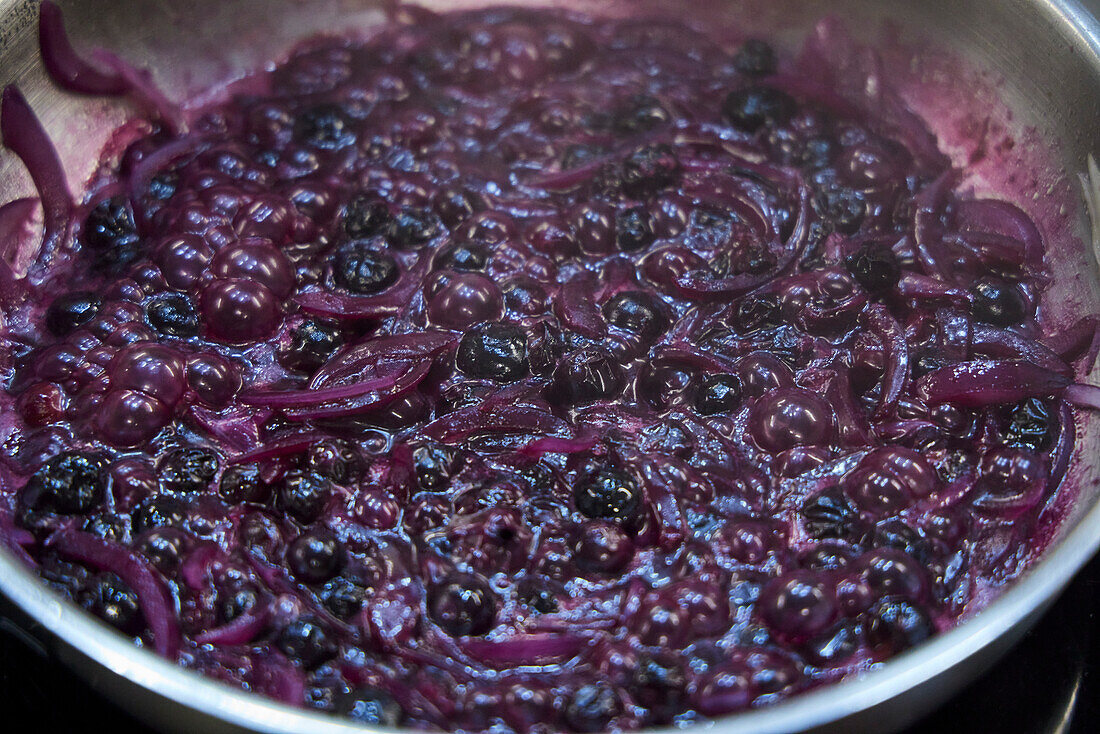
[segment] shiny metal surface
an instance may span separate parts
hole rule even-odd
[[[823,11],[860,20],[891,18],[907,31],[960,51],[978,66],[996,71],[1005,80],[999,91],[1020,118],[1056,145],[1054,166],[1071,175],[1084,170],[1088,153],[1100,150],[1100,25],[1076,0],[851,0],[770,2],[733,0],[715,4],[736,10],[756,30],[779,29],[783,38],[797,39]],[[824,732],[887,732],[913,721],[994,662],[1046,608],[1100,544],[1100,465],[1088,460],[1074,469],[1082,490],[1079,499],[1044,558],[999,599],[963,625],[857,679],[801,696],[772,708],[731,717],[712,725],[718,732],[763,734],[809,730]],[[296,38],[371,22],[379,17],[375,4],[366,0],[195,0],[71,1],[61,3],[78,46],[100,44],[155,70],[162,85],[176,98],[202,88],[207,82],[279,54]],[[26,626],[57,658],[79,670],[98,689],[165,732],[254,732],[332,734],[364,731],[321,715],[290,709],[204,679],[145,652],[53,594],[17,561],[0,551],[0,591],[25,614]],[[60,94],[46,79],[38,61],[35,36],[36,1],[0,0],[0,83],[18,82],[58,145],[75,191],[88,175],[109,128],[126,117],[126,110],[106,101]],[[1100,289],[1091,248],[1059,253],[1058,279],[1051,300],[1099,310]],[[0,156],[0,201],[31,192],[30,182],[17,161]],[[1089,419],[1080,429],[1078,455],[1094,458],[1100,449],[1100,421]],[[1083,212],[1075,222],[1083,241],[1087,229]],[[610,1],[602,4],[620,11],[624,4]]]

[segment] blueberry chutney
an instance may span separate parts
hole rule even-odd
[[[1015,204],[972,196],[924,123],[886,89],[875,106],[812,83],[813,43],[795,58],[756,38],[730,43],[690,26],[521,8],[434,14],[409,9],[362,40],[314,40],[219,103],[176,115],[145,88],[150,118],[129,124],[124,150],[106,157],[71,216],[42,189],[47,235],[39,260],[5,297],[4,443],[0,465],[0,539],[52,587],[140,644],[205,675],[279,700],[376,724],[465,731],[584,732],[689,723],[766,705],[864,671],[959,623],[1011,581],[1042,549],[1036,529],[1060,488],[1074,447],[1073,361],[1088,360],[1095,318],[1058,334],[1044,328],[1039,299],[1048,281],[1039,227]],[[38,165],[16,128],[22,98],[4,92],[5,141],[33,169]],[[86,70],[68,82],[115,94],[108,72]],[[46,2],[42,25],[61,22]]]

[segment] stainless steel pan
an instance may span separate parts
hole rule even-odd
[[[1002,78],[997,90],[1023,126],[1031,125],[1056,148],[1050,166],[1070,178],[1085,170],[1088,153],[1100,150],[1100,25],[1077,0],[774,0],[702,0],[736,14],[754,31],[778,30],[784,39],[798,39],[823,12],[850,19],[857,30],[877,27],[877,19],[892,18],[909,37],[926,38]],[[1090,417],[1080,427],[1076,475],[1080,496],[1043,559],[993,604],[957,628],[855,680],[820,690],[768,709],[731,717],[714,724],[715,731],[741,734],[797,731],[888,732],[917,719],[988,667],[1027,630],[1100,544],[1100,422]],[[0,551],[0,587],[6,608],[50,655],[79,671],[102,693],[167,732],[307,732],[321,734],[363,731],[325,716],[294,710],[204,679],[143,651],[78,609],[55,596],[16,560]],[[285,50],[296,38],[378,21],[381,16],[372,0],[111,0],[71,0],[61,3],[77,45],[99,44],[157,71],[159,82],[176,96]],[[0,0],[0,84],[18,82],[57,143],[75,190],[88,174],[109,127],[125,118],[126,110],[104,101],[63,95],[47,81],[36,53],[36,0]],[[1058,281],[1048,302],[1100,311],[1100,286],[1091,246],[1083,244],[1058,253]],[[29,178],[9,155],[0,157],[0,202],[31,193]],[[1083,243],[1091,243],[1082,207],[1072,224]],[[604,4],[617,11],[636,12],[640,3],[609,0]]]

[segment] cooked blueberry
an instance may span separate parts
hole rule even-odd
[[[361,609],[364,601],[369,594],[368,590],[343,576],[336,576],[324,585],[319,595],[322,602],[328,611],[338,618],[346,620],[354,617]]]
[[[936,631],[928,614],[919,607],[909,602],[893,599],[883,599],[868,614],[866,630],[868,641],[873,647],[884,647],[893,652],[899,652],[917,645],[930,637]]]
[[[857,651],[861,643],[860,628],[850,620],[844,620],[810,638],[804,645],[804,654],[811,663],[823,667],[834,667],[851,658]]]
[[[166,575],[170,574],[176,570],[188,546],[188,539],[184,532],[174,528],[159,528],[145,533],[135,544],[135,549],[143,555],[157,570]]]
[[[184,338],[196,336],[199,332],[200,325],[198,313],[191,299],[187,295],[171,292],[158,295],[150,299],[145,309],[147,323],[159,333]]]
[[[399,274],[397,262],[392,256],[375,248],[369,241],[355,240],[342,246],[335,254],[333,276],[337,286],[357,295],[370,295],[383,291],[397,281]]]
[[[811,171],[818,171],[828,167],[832,163],[837,151],[837,145],[831,138],[823,136],[816,136],[805,141],[799,157],[801,166]]]
[[[871,544],[877,548],[894,548],[902,551],[923,563],[931,562],[931,550],[928,542],[913,527],[898,519],[892,519],[879,523],[871,533]]]
[[[306,319],[291,331],[289,344],[277,351],[276,355],[281,365],[292,370],[312,374],[327,362],[344,343],[342,332],[336,326],[313,319]]]
[[[219,620],[223,623],[228,623],[255,609],[260,600],[260,595],[257,589],[250,584],[246,584],[224,589],[219,589],[216,596],[215,607]]]
[[[687,692],[688,681],[683,671],[674,660],[659,658],[650,654],[641,655],[631,675],[629,690],[633,698],[650,712],[650,720],[654,723],[667,723],[670,717],[681,711]]]
[[[169,527],[179,527],[184,524],[188,516],[186,504],[179,499],[170,495],[157,495],[142,501],[131,513],[131,530],[134,535],[138,535],[149,529]]]
[[[353,444],[348,441],[337,438],[326,438],[312,444],[307,452],[306,459],[307,466],[310,470],[339,484],[343,484],[356,477],[361,467],[360,455]]]
[[[901,268],[895,255],[888,247],[865,246],[845,259],[845,265],[860,284],[869,292],[875,294],[881,294],[892,290],[897,284],[901,275]]]
[[[970,289],[972,297],[971,312],[977,320],[999,326],[1009,326],[1020,323],[1026,316],[1026,305],[1020,289],[1012,283],[990,277],[979,279]]]
[[[731,326],[740,333],[746,334],[761,330],[774,328],[784,323],[780,305],[778,300],[775,296],[766,294],[758,296],[747,296],[738,302],[731,321]]]
[[[1003,428],[1004,441],[1009,445],[1036,450],[1045,450],[1052,444],[1057,427],[1056,420],[1049,403],[1038,398],[1029,398],[1013,406],[1009,412]]]
[[[366,196],[357,196],[350,201],[345,208],[342,220],[342,228],[349,238],[354,239],[368,238],[383,233],[391,220],[389,208],[385,202],[373,199]]]
[[[670,325],[667,305],[653,293],[645,291],[624,291],[615,295],[604,304],[602,311],[608,324],[636,334],[646,340],[652,341],[665,332]]]
[[[519,597],[521,602],[539,614],[550,614],[558,611],[559,607],[557,596],[547,585],[535,579],[527,579],[519,585]]]
[[[446,489],[451,476],[455,469],[456,459],[454,450],[442,444],[430,443],[424,443],[413,449],[413,466],[418,486],[422,489],[430,491],[437,491]]]
[[[866,203],[862,194],[854,190],[842,187],[831,187],[817,192],[812,199],[813,208],[820,216],[832,224],[839,232],[851,235],[858,231],[866,213]]]
[[[623,386],[623,375],[621,366],[609,352],[600,348],[585,348],[572,353],[561,360],[554,371],[551,384],[548,391],[548,397],[557,404],[564,406],[580,405],[611,397],[619,393]]]
[[[51,333],[57,336],[65,336],[77,328],[91,321],[98,313],[102,305],[101,299],[92,293],[81,291],[68,293],[57,298],[51,303],[46,312],[44,318],[45,325]]]
[[[487,248],[482,244],[471,242],[463,242],[454,245],[440,252],[436,257],[434,263],[437,268],[468,272],[484,271],[490,254]]]
[[[429,210],[403,207],[393,219],[388,228],[388,239],[395,246],[408,249],[422,245],[442,234],[442,227],[437,217]]]
[[[433,204],[436,212],[444,223],[449,226],[457,225],[469,218],[478,210],[480,203],[478,197],[470,192],[457,188],[447,188],[438,192],[433,198]]]
[[[795,102],[788,94],[772,87],[762,86],[752,86],[729,93],[721,106],[724,118],[736,128],[752,133],[765,126],[772,126],[786,122],[795,112]]]
[[[355,143],[356,136],[346,112],[338,106],[330,104],[321,104],[302,111],[295,121],[294,130],[296,138],[307,145],[324,150],[336,150]]]
[[[455,363],[460,371],[475,378],[490,379],[502,382],[512,382],[526,377],[529,371],[526,333],[518,327],[499,323],[477,326],[464,335],[459,345]]]
[[[657,99],[646,95],[636,95],[616,111],[613,122],[615,129],[622,134],[632,134],[651,130],[669,120],[669,114]]]
[[[177,174],[169,171],[159,173],[153,176],[149,184],[148,194],[155,199],[162,201],[167,201],[177,192],[179,182]]]
[[[748,39],[742,45],[734,57],[734,67],[744,75],[752,77],[764,77],[775,73],[777,66],[777,58],[773,47],[765,41],[758,39]]]
[[[300,618],[293,621],[280,632],[276,640],[277,647],[289,658],[299,663],[306,669],[313,669],[334,656],[338,650],[336,644],[316,621],[306,618]]]
[[[159,476],[162,486],[169,491],[180,492],[196,492],[205,489],[217,473],[219,466],[218,456],[213,450],[196,447],[185,447],[170,451],[159,463]]]
[[[391,695],[377,688],[359,687],[337,697],[336,702],[337,712],[357,723],[387,727],[398,727],[404,718],[404,711]]]
[[[264,503],[270,498],[271,486],[265,479],[259,463],[246,463],[230,464],[224,471],[220,480],[218,491],[222,498],[232,504],[238,504],[243,502]]]
[[[120,196],[101,201],[93,208],[84,222],[82,233],[82,242],[97,250],[104,251],[115,249],[131,250],[137,238],[137,232],[132,211],[128,200]],[[136,251],[132,251],[132,255],[136,256]]]
[[[654,242],[655,238],[651,227],[648,213],[644,207],[636,207],[619,211],[616,215],[616,241],[620,250],[631,252],[647,248]]]
[[[117,542],[123,541],[126,530],[125,523],[120,516],[106,514],[98,514],[87,518],[82,527],[84,531],[101,538]]]
[[[654,360],[643,366],[639,373],[636,384],[636,395],[653,407],[661,410],[690,402],[696,386],[697,374],[695,369],[689,365],[673,360]]]
[[[805,529],[810,536],[816,539],[834,538],[847,539],[856,534],[859,521],[858,513],[838,486],[825,490],[808,500],[800,512]]]
[[[301,522],[307,524],[314,522],[320,515],[329,499],[332,489],[330,480],[314,472],[297,470],[288,473],[279,489],[278,497],[281,508]]]
[[[622,713],[623,705],[618,692],[608,684],[600,682],[580,687],[569,699],[565,711],[565,719],[570,728],[578,732],[596,732],[606,730],[613,719]]]
[[[563,153],[560,164],[563,171],[584,166],[597,158],[601,155],[600,151],[590,146],[576,144],[568,146]]]
[[[496,622],[497,597],[482,577],[469,574],[453,574],[429,591],[428,600],[428,610],[431,619],[452,637],[485,635]]]
[[[323,527],[317,527],[306,531],[291,544],[287,553],[287,563],[297,578],[308,583],[322,583],[329,580],[338,573],[343,564],[343,546],[330,529]]]
[[[64,514],[80,514],[88,512],[102,501],[108,482],[105,460],[98,455],[81,452],[68,452],[51,458],[32,476],[24,490],[25,495],[35,494],[39,496],[35,506],[40,506],[44,503],[57,512]]]
[[[627,473],[613,467],[606,465],[580,478],[575,484],[573,496],[575,505],[578,511],[587,517],[595,519],[607,519],[622,522],[630,522],[636,519],[642,508],[642,493],[635,479]]]
[[[621,185],[624,191],[631,196],[642,197],[651,195],[675,183],[679,170],[679,162],[674,152],[669,146],[662,144],[652,144],[639,149],[634,152],[623,161],[620,171]]]
[[[128,633],[136,633],[142,621],[142,617],[137,595],[120,577],[112,573],[102,573],[95,577],[88,588],[82,595],[81,604],[89,611],[118,630]]]
[[[699,381],[695,401],[696,408],[700,414],[707,415],[732,412],[741,406],[742,386],[738,376],[731,374],[714,374],[702,377]]]

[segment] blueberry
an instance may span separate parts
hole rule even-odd
[[[655,360],[647,363],[640,370],[636,384],[636,393],[638,397],[656,409],[661,410],[689,402],[696,386],[697,375],[695,369],[684,363],[672,360]]]
[[[330,529],[324,527],[310,528],[297,538],[289,547],[287,553],[287,564],[297,578],[308,583],[322,583],[329,580],[338,573],[344,563],[343,546]]]
[[[868,641],[873,647],[883,647],[894,653],[908,649],[926,640],[934,634],[935,630],[929,615],[919,607],[909,602],[892,599],[884,599],[877,603],[868,614],[866,633]]]
[[[872,532],[870,544],[877,548],[894,548],[902,551],[925,564],[931,562],[932,551],[928,541],[913,528],[901,520],[897,519],[892,519],[879,523]]]
[[[260,465],[256,463],[236,463],[227,467],[223,473],[219,483],[218,493],[227,502],[234,505],[246,502],[255,503],[264,503],[270,498],[271,486],[264,478]]]
[[[867,211],[866,203],[862,194],[846,187],[834,186],[819,190],[812,198],[812,204],[815,211],[823,218],[829,222],[841,233],[850,235],[854,234],[859,230]]]
[[[124,541],[126,528],[123,519],[115,515],[98,514],[87,518],[82,527],[83,530],[97,537],[116,542]]]
[[[349,238],[354,239],[368,238],[383,233],[390,223],[391,219],[389,208],[385,202],[372,199],[364,195],[360,195],[353,198],[346,206],[341,220],[343,229]]]
[[[575,546],[574,558],[579,569],[593,573],[614,575],[620,573],[631,561],[635,552],[632,540],[621,528],[613,523],[602,521],[590,521],[581,526],[580,536]]]
[[[471,635],[477,636],[486,634],[495,624],[497,607],[497,597],[482,577],[470,574],[452,574],[430,590],[428,597],[428,609],[430,617],[448,634],[455,637]]]
[[[1007,419],[1003,423],[1002,433],[1005,443],[1011,446],[1030,449],[1034,451],[1047,450],[1053,442],[1057,426],[1050,404],[1038,398],[1029,398],[1013,406],[1008,412]]]
[[[312,374],[325,364],[345,344],[342,332],[336,326],[313,319],[305,319],[291,332],[289,344],[277,351],[276,355],[280,364],[289,370]]]
[[[461,242],[442,251],[435,257],[434,264],[436,268],[467,272],[477,272],[484,271],[488,262],[490,254],[485,246],[477,243],[467,242]]]
[[[873,294],[882,294],[891,290],[896,286],[901,276],[901,269],[895,254],[887,247],[881,246],[877,247],[868,245],[845,258],[844,262],[847,269],[866,290]]]
[[[337,651],[336,644],[316,621],[302,617],[291,622],[277,635],[276,646],[291,660],[297,662],[307,669],[313,669],[333,657]]]
[[[839,487],[832,487],[824,490],[807,501],[800,510],[804,528],[811,537],[819,540],[828,538],[849,539],[859,532],[859,515]]]
[[[642,510],[642,493],[635,479],[627,473],[611,466],[605,465],[579,479],[574,486],[573,498],[577,510],[587,517],[594,519],[605,519],[628,523],[637,520]]]
[[[513,382],[527,376],[529,370],[526,333],[520,327],[498,323],[476,326],[462,337],[456,357],[456,365],[460,371],[475,378],[490,379],[502,382]]]
[[[394,727],[400,726],[404,718],[404,711],[391,695],[377,688],[360,687],[338,697],[336,703],[336,712],[360,724]]]
[[[639,704],[649,710],[650,714],[649,718],[652,723],[666,723],[676,714],[682,710],[688,684],[686,676],[673,658],[663,659],[650,654],[642,654],[639,658],[631,674],[629,688],[632,697]]]
[[[837,145],[831,138],[824,136],[815,136],[805,141],[799,156],[799,162],[802,167],[811,171],[819,171],[826,168],[831,164],[837,153]]]
[[[669,114],[657,99],[647,95],[636,95],[631,98],[614,113],[612,124],[617,132],[628,135],[649,131],[667,122],[670,118]]]
[[[606,730],[613,719],[622,713],[623,707],[621,697],[615,689],[606,683],[600,682],[580,687],[569,699],[565,709],[565,721],[572,730],[579,732],[596,732]]]
[[[435,214],[429,210],[409,207],[403,207],[393,219],[388,228],[388,241],[396,247],[408,249],[416,247],[426,243],[442,234],[442,226]]]
[[[102,501],[108,483],[105,460],[98,455],[82,452],[67,452],[51,458],[30,478],[24,491],[25,496],[37,495],[35,506],[45,503],[60,514],[81,514],[89,511]]]
[[[969,289],[972,295],[971,312],[976,319],[982,322],[1004,327],[1020,323],[1026,316],[1026,305],[1020,289],[1011,283],[995,278],[987,277],[979,280]]]
[[[557,596],[548,586],[533,579],[528,579],[519,586],[519,598],[521,602],[539,614],[550,614],[558,611],[559,607]]]
[[[480,206],[480,202],[475,195],[463,189],[447,188],[437,192],[433,197],[434,209],[444,223],[451,226],[459,224],[474,214]]]
[[[733,60],[734,66],[740,73],[750,77],[763,77],[775,74],[777,67],[777,58],[773,47],[765,41],[758,39],[747,39],[735,55]]]
[[[594,347],[582,349],[571,353],[561,360],[554,371],[548,391],[548,397],[555,403],[562,406],[574,406],[612,397],[621,391],[624,381],[622,369],[618,361],[606,350]]]
[[[654,340],[666,331],[670,325],[667,304],[649,291],[624,291],[615,295],[604,304],[602,311],[608,324],[633,333],[648,341]]]
[[[296,519],[305,524],[312,523],[321,516],[332,490],[330,480],[314,472],[297,470],[288,473],[280,487],[278,495],[280,507]]]
[[[346,112],[338,106],[331,104],[321,104],[302,111],[296,118],[294,126],[295,137],[304,144],[324,150],[336,150],[355,143],[356,136]]]
[[[150,299],[145,309],[147,323],[159,333],[182,338],[188,338],[198,335],[200,327],[199,315],[191,299],[187,295],[171,292],[157,295]]]
[[[743,334],[747,334],[762,330],[772,329],[784,324],[780,303],[774,295],[765,294],[757,296],[747,296],[738,302],[730,322],[734,329]]]
[[[306,454],[306,465],[310,470],[339,484],[344,484],[356,477],[360,469],[360,456],[354,445],[345,440],[337,438],[326,438],[312,444]]]
[[[562,170],[568,170],[586,165],[600,156],[601,152],[597,149],[590,146],[576,144],[568,146],[563,152],[560,165]]]
[[[729,93],[722,103],[722,113],[724,118],[735,127],[746,132],[752,133],[766,126],[773,126],[784,123],[794,114],[796,107],[794,100],[786,93],[771,87],[763,86],[752,86]]]
[[[78,291],[65,294],[55,299],[50,305],[45,313],[44,320],[47,329],[56,336],[65,336],[77,328],[91,321],[98,313],[102,305],[101,299],[92,293],[83,291]]]
[[[650,196],[676,182],[679,171],[679,162],[673,150],[665,144],[651,144],[636,150],[623,161],[619,173],[623,190],[631,196],[640,197]]]
[[[179,499],[170,495],[156,495],[141,502],[131,513],[131,533],[137,535],[154,528],[179,527],[184,524],[188,516],[186,504]]]
[[[97,252],[101,262],[114,270],[133,261],[139,255],[137,231],[129,201],[125,197],[117,196],[98,203],[91,211],[85,220],[81,235],[82,242]]]
[[[369,241],[361,240],[353,240],[339,248],[335,255],[333,275],[336,285],[354,294],[369,295],[383,291],[397,281],[399,274],[397,262],[392,256],[373,247]]]
[[[145,557],[157,570],[166,575],[170,574],[176,570],[188,546],[188,538],[183,532],[173,528],[160,528],[146,532],[135,544],[135,549]]]
[[[430,443],[418,445],[413,451],[413,466],[418,486],[423,490],[432,491],[446,490],[451,477],[456,467],[456,456],[454,450],[442,444]]]
[[[343,576],[337,576],[326,582],[319,595],[324,607],[337,618],[345,620],[350,619],[359,613],[368,594],[368,590]]]
[[[138,630],[143,619],[141,613],[137,595],[120,577],[112,573],[103,573],[96,576],[81,596],[81,603],[84,608],[120,631],[132,634]]]
[[[185,447],[170,451],[159,463],[159,478],[162,486],[169,491],[185,493],[202,491],[212,481],[219,468],[218,454],[209,449],[194,447]]]
[[[742,394],[742,385],[738,376],[730,374],[715,374],[702,377],[699,381],[695,401],[696,410],[703,415],[734,412],[741,404]]]
[[[166,201],[172,198],[178,189],[178,174],[169,171],[159,173],[153,176],[149,184],[148,194],[153,198],[160,201]]]
[[[226,589],[219,590],[216,596],[215,607],[218,618],[223,623],[228,623],[251,611],[256,607],[260,600],[259,592],[249,584]]]
[[[650,246],[655,239],[650,222],[648,213],[645,208],[639,206],[617,212],[616,217],[616,241],[619,248],[626,253],[644,249]]]

